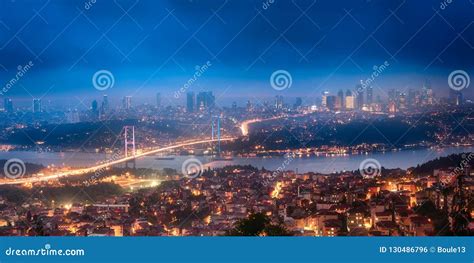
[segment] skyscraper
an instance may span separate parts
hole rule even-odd
[[[76,123],[80,122],[80,118],[77,109],[71,110],[69,109],[66,113],[67,122],[70,123]]]
[[[337,96],[336,104],[336,108],[341,109],[339,110],[344,110],[345,108],[345,98],[343,90],[339,90]]]
[[[279,95],[278,94],[275,98],[275,108],[278,109],[282,109],[283,107],[283,96]]]
[[[323,107],[327,107],[327,97],[329,96],[329,92],[328,91],[324,91],[322,94],[321,106]]]
[[[390,113],[394,113],[398,111],[397,105],[395,101],[389,101],[388,106],[388,110]]]
[[[396,102],[397,100],[397,91],[394,89],[390,89],[388,92],[388,96],[389,102]]]
[[[98,102],[95,100],[93,100],[91,104],[91,114],[94,119],[99,117],[99,113]]]
[[[298,109],[298,107],[302,106],[302,99],[301,97],[297,97],[294,105],[294,109]]]
[[[357,93],[356,94],[357,109],[361,110],[363,108],[364,102],[364,92],[362,86],[360,84],[356,86]]]
[[[194,92],[188,92],[187,95],[187,99],[186,108],[187,112],[194,112],[195,108],[195,102],[196,104],[195,96]]]
[[[329,95],[331,96],[327,96],[326,106],[329,110],[334,111],[336,110],[336,105],[337,97],[333,95]]]
[[[252,112],[253,111],[253,107],[251,102],[249,99],[246,104],[246,108],[247,112]]]
[[[213,108],[215,105],[215,97],[212,92],[207,92],[208,106],[209,108]]]
[[[206,106],[206,94],[203,92],[199,92],[196,97],[196,109],[200,111],[201,111],[205,110]]]
[[[373,103],[373,90],[372,86],[369,86],[365,89],[367,89],[366,101],[369,105]]]
[[[33,99],[33,111],[34,113],[38,113],[42,111],[41,99]]]
[[[463,104],[464,100],[464,99],[463,95],[461,91],[457,91],[450,89],[449,95],[449,99],[451,103],[452,104],[458,106]]]
[[[132,105],[132,97],[130,96],[125,96],[123,99],[122,103],[123,105],[123,109],[127,110],[131,109]]]
[[[103,112],[108,112],[110,107],[109,104],[108,96],[107,95],[103,95],[102,108]]]
[[[346,110],[354,110],[355,108],[355,99],[353,95],[352,94],[351,90],[347,90],[345,100],[345,104]]]
[[[98,104],[96,100],[93,100],[91,104],[91,110],[95,112],[96,111],[98,111]]]
[[[199,110],[204,110],[213,108],[215,104],[215,98],[212,92],[208,91],[210,92],[199,92],[196,99],[196,105]]]
[[[433,105],[434,101],[434,95],[433,91],[431,87],[431,82],[428,80],[426,80],[423,85],[422,92],[422,104],[427,105]]]
[[[399,104],[399,109],[401,110],[405,110],[407,108],[406,95],[404,92],[401,92],[400,91],[398,100]]]

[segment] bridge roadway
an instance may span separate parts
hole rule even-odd
[[[22,184],[33,183],[57,179],[64,177],[81,175],[95,172],[95,171],[104,169],[108,167],[129,161],[146,156],[178,148],[195,145],[214,142],[218,142],[218,139],[205,139],[207,140],[189,141],[181,142],[181,143],[152,150],[131,156],[109,161],[105,163],[90,167],[84,168],[76,169],[55,174],[47,175],[39,177],[29,177],[13,179],[0,179],[0,185],[15,185]],[[225,138],[221,138],[221,141],[231,141],[237,139],[232,137]]]

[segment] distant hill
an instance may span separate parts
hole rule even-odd
[[[413,168],[413,173],[420,175],[427,175],[432,174],[435,169],[440,169],[452,167],[459,167],[463,161],[463,160],[468,161],[469,165],[474,165],[474,153],[470,152],[459,154],[453,154],[445,157],[441,157],[427,162],[423,164],[417,166]]]

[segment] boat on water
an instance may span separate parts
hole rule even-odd
[[[217,157],[213,157],[212,156],[211,161],[232,161],[234,160],[233,157],[229,156],[220,157],[216,156]]]
[[[173,160],[176,158],[174,157],[156,157],[155,160]]]

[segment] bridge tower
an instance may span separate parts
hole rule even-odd
[[[217,152],[217,156],[221,157],[220,156],[221,152],[221,138],[220,119],[220,115],[214,115],[216,116],[212,116],[211,124],[212,132],[211,139],[213,140],[217,139],[217,141],[215,144],[215,151]]]
[[[124,126],[124,151],[125,157],[134,156],[136,155],[135,133],[135,127],[133,126]],[[125,162],[125,166],[128,167],[128,163],[131,162],[133,163],[133,167],[134,169],[136,164],[134,158],[133,160]],[[131,147],[131,149],[128,148]]]
[[[135,135],[135,127],[133,126],[124,126],[124,141],[125,153],[125,157],[128,157],[129,155],[129,146],[133,147],[132,148],[131,150],[132,150],[131,156],[135,156],[136,154]]]

